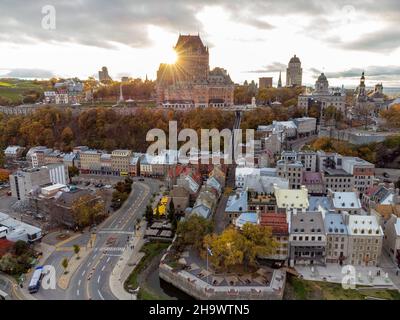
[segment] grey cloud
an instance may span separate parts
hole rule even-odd
[[[362,72],[365,72],[366,77],[372,79],[381,79],[398,80],[400,76],[400,66],[388,65],[390,66],[368,66],[364,69],[360,68],[353,68],[341,71],[333,72],[325,72],[325,74],[328,78],[357,78],[361,76]],[[319,70],[311,67],[310,71],[316,76],[317,76],[322,72]]]
[[[268,22],[268,17],[292,14],[304,14],[319,20],[318,24],[311,25],[306,29],[311,32],[327,28],[329,24],[323,22],[324,17],[328,15],[333,8],[339,9],[351,4],[357,10],[373,15],[379,15],[391,21],[398,21],[400,9],[400,2],[396,0],[383,0],[378,3],[367,2],[360,0],[330,0],[326,1],[314,0],[255,0],[245,2],[241,0],[115,0],[40,0],[34,1],[12,0],[0,0],[0,11],[3,17],[0,21],[0,41],[5,41],[19,43],[44,41],[51,42],[71,42],[108,48],[113,47],[114,43],[119,43],[135,47],[142,47],[150,45],[150,41],[147,31],[147,26],[156,25],[172,32],[193,33],[199,31],[205,33],[195,15],[206,6],[221,6],[235,20],[262,30],[268,30],[274,27]],[[57,12],[57,29],[50,31],[41,28],[41,10],[43,5],[54,5]]]
[[[369,33],[357,40],[352,42],[346,43],[339,43],[340,46],[347,49],[362,51],[386,52],[390,52],[400,47],[400,29],[387,28],[373,33]]]
[[[50,78],[55,76],[55,75],[52,71],[41,69],[16,68],[18,69],[13,69],[1,76],[4,78],[10,77],[11,78]]]
[[[245,71],[247,72],[245,73],[262,73],[277,72],[286,70],[287,66],[288,65],[278,62],[274,62],[271,64],[263,67],[263,68],[256,70]]]

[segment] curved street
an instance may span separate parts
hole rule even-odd
[[[145,179],[145,181],[134,181],[131,194],[121,208],[113,214],[98,227],[94,234],[86,232],[81,235],[75,236],[65,242],[62,247],[57,247],[55,251],[50,255],[45,264],[55,266],[58,281],[63,274],[63,270],[61,266],[61,262],[65,257],[75,259],[71,246],[77,243],[81,248],[88,247],[84,257],[82,257],[78,267],[73,273],[69,281],[68,287],[64,290],[58,284],[56,290],[41,290],[33,296],[37,299],[54,300],[54,299],[81,300],[114,300],[117,298],[112,294],[109,284],[109,278],[115,266],[121,258],[122,253],[128,244],[129,239],[134,235],[137,220],[143,216],[147,204],[153,193],[159,191],[160,181],[149,179]]]

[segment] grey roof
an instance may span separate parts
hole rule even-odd
[[[211,209],[206,206],[202,204],[200,204],[193,208],[191,212],[191,215],[195,214],[199,216],[201,216],[206,219],[208,219],[210,217],[211,213]]]
[[[323,213],[323,214],[333,209],[332,206],[332,204],[329,198],[328,197],[320,196],[310,196],[309,199],[309,206],[308,210],[311,211],[319,211]]]
[[[229,196],[226,207],[226,212],[243,212],[248,210],[248,202],[247,191],[241,191],[243,192],[238,192],[234,195]]]
[[[325,233],[324,221],[321,212],[300,212],[291,215],[290,233],[305,233],[310,234]]]
[[[329,213],[325,215],[324,223],[325,221],[325,229],[327,234],[336,234],[347,235],[347,227],[344,222],[343,217],[341,214],[333,213]]]

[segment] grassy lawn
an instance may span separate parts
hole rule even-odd
[[[167,249],[170,244],[169,243],[152,242],[145,244],[140,251],[145,253],[145,255],[137,265],[130,275],[125,283],[125,289],[132,288],[137,288],[139,284],[137,280],[138,275],[149,265],[153,258],[160,254],[163,250]],[[146,292],[142,292],[146,296],[151,295]]]
[[[391,300],[400,300],[400,293],[395,290],[380,290],[372,288],[368,288],[359,290],[351,290],[353,289],[346,290],[339,284],[323,282],[308,281],[291,276],[289,276],[286,285],[285,295],[284,299],[293,300],[364,300],[368,297]]]
[[[140,288],[137,296],[138,300],[162,300],[156,295],[154,295],[145,289],[144,288]]]
[[[34,90],[40,92],[50,89],[39,83],[30,80],[10,79],[0,79],[0,97],[10,101],[12,103],[21,103],[24,95],[27,91]]]

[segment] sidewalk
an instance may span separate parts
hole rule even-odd
[[[143,237],[146,229],[146,222],[142,221],[140,225],[140,229],[134,233],[135,235],[129,244],[125,249],[120,259],[114,268],[111,274],[109,279],[109,283],[111,291],[115,297],[119,300],[137,300],[136,294],[132,294],[127,292],[124,288],[124,284],[126,280],[134,268],[144,256],[145,253],[139,252],[144,243]],[[131,248],[132,244],[134,247],[133,251]]]
[[[348,275],[342,272],[342,267],[337,264],[328,264],[325,266],[296,266],[295,269],[302,275],[305,280],[314,281],[325,281],[335,283],[342,283],[342,279]],[[348,274],[350,276],[354,276],[356,285],[376,287],[395,288],[395,286],[388,275],[386,278],[386,272],[382,268],[376,267],[355,266],[355,275]],[[377,272],[379,269],[381,273],[380,276],[377,276]]]

